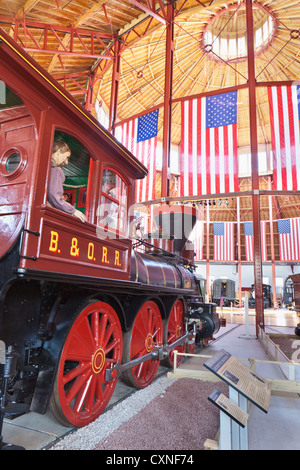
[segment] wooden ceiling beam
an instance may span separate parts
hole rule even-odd
[[[99,0],[98,2],[94,4],[91,8],[78,18],[76,22],[71,27],[78,28],[83,24],[93,17],[94,14],[102,10],[103,10],[103,6],[106,4],[107,0]],[[59,60],[59,51],[58,53],[54,55],[48,68],[48,73],[52,73],[58,60]],[[70,41],[70,35],[66,34],[62,41],[62,42],[65,47]]]
[[[165,15],[164,7],[161,1],[159,1],[161,12],[162,10],[163,16],[159,15],[156,10],[155,1],[151,2],[147,0],[147,6],[143,4],[140,0],[129,0],[132,4],[136,6],[146,13],[154,18],[164,25],[167,25],[166,14]]]
[[[50,54],[57,54],[59,49],[59,55],[66,55],[90,58],[99,59],[106,59],[113,60],[113,56],[106,45],[103,41],[108,39],[112,39],[112,35],[104,34],[78,28],[70,27],[65,27],[57,25],[51,25],[44,23],[33,21],[28,21],[24,19],[16,19],[14,23],[14,39],[21,44],[22,48],[28,52],[36,52]],[[102,49],[107,52],[101,53],[95,52],[96,45]],[[6,17],[0,16],[0,24],[8,22]],[[35,31],[39,31],[39,40],[35,38]],[[65,38],[60,39],[59,33],[65,33]],[[87,40],[85,44],[83,39]],[[21,36],[21,31],[24,36]],[[64,40],[67,37],[68,41]],[[40,33],[42,30],[42,36]]]

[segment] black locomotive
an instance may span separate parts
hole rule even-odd
[[[217,279],[213,281],[212,292],[212,301],[216,303],[221,306],[230,306],[230,304],[235,302],[235,282],[229,279]]]
[[[264,308],[270,308],[272,304],[271,295],[271,285],[263,284],[263,298]],[[251,308],[255,308],[255,286],[253,283],[251,286],[252,291],[251,295],[249,299],[249,307]]]

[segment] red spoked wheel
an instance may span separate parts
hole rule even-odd
[[[124,340],[123,361],[126,362],[139,358],[151,352],[156,345],[162,345],[163,337],[163,327],[161,315],[159,307],[154,301],[147,300],[138,311],[131,329],[124,335]],[[124,378],[129,384],[139,388],[145,388],[152,382],[157,372],[160,363],[159,359],[152,358],[128,370],[124,374]]]
[[[178,339],[185,334],[184,315],[184,306],[182,300],[176,300],[171,309],[170,314],[168,318],[164,323],[164,342],[169,345]],[[184,353],[185,349],[185,341],[182,345],[178,346],[170,351],[168,357],[164,361],[164,365],[170,367],[174,367],[174,351],[176,350],[180,353]],[[181,363],[183,359],[183,355],[177,355],[177,365]]]
[[[63,425],[81,427],[93,422],[103,411],[108,403],[117,384],[117,380],[105,381],[105,371],[122,359],[122,331],[118,315],[109,304],[99,301],[87,305],[77,317],[69,332],[62,351],[51,401],[51,406],[55,415]]]

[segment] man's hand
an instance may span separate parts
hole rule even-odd
[[[79,219],[83,222],[86,222],[87,220],[85,215],[81,212],[76,209],[75,210],[75,211],[73,215]]]

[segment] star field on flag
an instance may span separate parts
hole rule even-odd
[[[252,236],[253,234],[253,226],[252,222],[245,222],[244,225],[244,230],[245,236]]]
[[[206,127],[209,128],[225,126],[237,123],[237,92],[235,91],[233,92],[227,93],[220,95],[216,95],[207,97],[206,102]]]
[[[140,142],[150,139],[156,136],[157,135],[158,127],[158,120],[159,110],[155,110],[155,111],[140,117],[138,120],[137,143]]]

